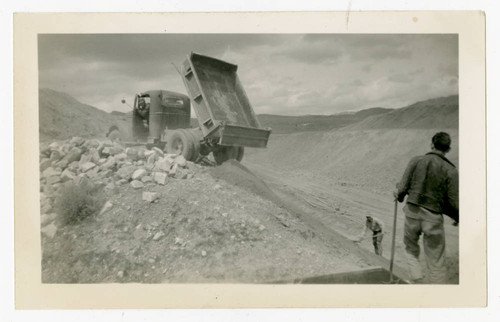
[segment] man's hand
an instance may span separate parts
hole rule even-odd
[[[394,190],[393,193],[393,195],[396,201],[397,199],[399,202],[398,197],[399,199],[399,194],[398,190]]]

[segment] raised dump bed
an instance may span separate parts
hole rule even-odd
[[[181,73],[193,107],[196,113],[202,133],[204,138],[222,146],[238,146],[264,148],[267,144],[271,131],[270,129],[262,129],[237,75],[237,65],[232,64],[213,58],[194,53],[189,56],[183,63]]]

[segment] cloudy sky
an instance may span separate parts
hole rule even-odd
[[[110,35],[102,34],[68,34],[64,35],[39,35],[38,44],[40,87],[64,92],[85,103],[107,111],[129,111],[128,107],[119,102],[123,98],[131,102],[135,93],[152,89],[164,89],[186,93],[182,80],[172,64],[179,66],[191,51],[215,57],[239,65],[238,74],[256,113],[291,115],[316,114],[331,114],[373,107],[402,107],[420,100],[458,94],[458,37],[454,35],[426,35],[280,34],[114,34]]]

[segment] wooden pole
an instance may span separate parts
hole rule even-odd
[[[391,256],[390,263],[390,281],[392,284],[393,280],[393,269],[395,250],[395,244],[396,232],[397,216],[397,212],[398,202],[399,201],[395,200],[394,213],[393,227],[392,236]]]

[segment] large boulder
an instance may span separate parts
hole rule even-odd
[[[53,238],[55,235],[57,231],[57,227],[54,223],[50,223],[52,224],[47,225],[41,229],[42,234],[50,238]]]
[[[56,162],[62,159],[63,155],[59,150],[55,150],[53,151],[52,151],[50,155],[50,159],[52,162]]]
[[[91,156],[87,154],[82,154],[80,159],[79,161],[79,165],[81,166],[86,163],[91,162],[92,162],[91,160]]]
[[[76,176],[75,173],[74,173],[68,169],[65,169],[62,173],[60,177],[62,181],[62,182],[66,182],[72,180],[70,181],[74,180]]]
[[[59,144],[56,142],[54,142],[50,144],[49,147],[51,151],[59,149]]]
[[[84,144],[85,142],[85,140],[83,138],[79,137],[74,137],[70,140],[70,144],[74,145],[75,146],[80,146]]]
[[[167,174],[165,173],[159,172],[155,172],[153,175],[153,180],[157,183],[163,185],[165,185],[167,180]]]
[[[76,161],[80,161],[81,156],[83,152],[82,149],[81,149],[77,147],[73,147],[66,155],[65,158],[68,162],[68,164],[73,162]]]
[[[53,168],[54,167],[49,167],[42,172],[42,177],[47,178],[54,176],[60,176],[62,172],[61,170]]]
[[[136,170],[135,170],[132,175],[132,180],[139,180],[147,174],[147,172],[144,168],[140,168]]]
[[[185,158],[183,157],[185,156],[180,155],[178,156],[174,159],[174,162],[179,166],[183,168],[185,168],[187,164],[187,162]]]
[[[74,161],[70,163],[67,167],[67,169],[73,172],[76,172],[79,168],[79,163],[78,161]]]
[[[178,168],[178,164],[175,163],[169,171],[169,173],[168,171],[169,176],[174,177],[176,175]]]
[[[96,164],[98,164],[100,159],[101,159],[100,155],[97,150],[96,148],[90,148],[88,152],[88,153],[90,157],[90,161]]]
[[[144,183],[141,183],[143,182],[136,180],[134,180],[130,183],[131,185],[134,189],[139,189],[144,187]]]
[[[157,147],[153,147],[152,149],[158,156],[162,157],[164,156],[164,152],[162,150]]]
[[[127,158],[133,161],[136,161],[140,159],[139,156],[138,150],[134,148],[130,147],[125,150],[125,152],[127,156]]]
[[[40,162],[40,170],[43,174],[44,169],[45,170],[52,165],[52,161],[51,160],[47,158],[43,158]]]
[[[112,157],[107,158],[107,160],[101,165],[101,169],[109,169],[115,166],[116,165],[116,161],[114,157],[110,156]]]
[[[142,200],[149,202],[154,202],[157,198],[158,200],[158,194],[155,192],[143,192],[142,196]]]
[[[82,172],[86,172],[92,169],[96,166],[96,164],[92,162],[86,162],[80,165],[80,169]]]
[[[132,176],[136,169],[136,167],[132,165],[126,165],[122,167],[116,172],[116,173],[121,179],[130,180]]]
[[[43,227],[52,222],[57,218],[57,214],[53,213],[49,213],[51,214],[45,214],[41,215],[41,226]]]
[[[154,169],[163,171],[168,172],[170,169],[172,165],[172,163],[170,159],[165,157],[166,158],[160,158],[157,162],[156,160]]]

